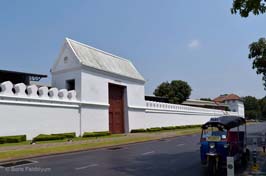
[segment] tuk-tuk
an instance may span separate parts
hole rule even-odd
[[[201,154],[201,160],[202,164],[208,168],[209,175],[216,175],[217,171],[226,165],[227,157],[229,156],[233,157],[235,162],[242,162],[242,164],[246,164],[249,158],[249,151],[247,148],[246,122],[244,118],[237,116],[222,116],[217,118],[211,118],[209,121],[202,125],[202,130],[200,142],[201,144],[200,150]],[[239,126],[244,125],[244,130],[240,131]]]

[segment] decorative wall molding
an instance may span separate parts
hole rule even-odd
[[[51,100],[55,101],[59,100],[68,101],[75,101],[77,100],[76,95],[76,91],[74,90],[68,91],[65,89],[58,90],[57,88],[49,88],[45,86],[39,88],[35,85],[31,85],[27,86],[23,83],[19,83],[14,85],[10,81],[6,81],[0,84],[1,91],[0,89],[0,96],[3,97],[15,97],[19,99],[28,98],[34,100]]]
[[[196,107],[181,105],[165,103],[149,101],[146,101],[146,112],[157,113],[167,113],[186,114],[195,114],[214,115],[238,115],[238,113],[236,112],[227,111],[212,109]]]

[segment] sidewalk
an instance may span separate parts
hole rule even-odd
[[[154,140],[159,140],[164,138],[168,138],[185,135],[195,134],[200,132],[200,128],[192,128],[190,129],[184,129],[180,130],[166,131],[147,133],[131,133],[123,135],[94,138],[75,139],[72,141],[63,141],[51,142],[53,141],[37,143],[32,145],[30,144],[21,145],[3,146],[0,145],[0,160],[1,162],[9,160],[23,159],[33,157],[47,155],[72,152],[108,147],[119,145],[123,145],[133,143],[149,141]]]
[[[247,172],[246,170],[243,174],[243,176],[256,176],[254,175],[266,176],[266,152],[265,154],[262,150],[262,147],[258,147],[257,152],[257,161],[255,165],[253,162],[252,156],[251,154],[250,163],[248,167]]]

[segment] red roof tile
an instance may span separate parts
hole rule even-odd
[[[223,102],[227,100],[240,100],[241,98],[237,95],[233,94],[229,94],[227,95],[222,95],[214,99],[213,101],[218,102]]]

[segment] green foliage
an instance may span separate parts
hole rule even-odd
[[[257,110],[245,110],[245,117],[248,119],[258,119],[259,115],[259,111]]]
[[[85,132],[83,135],[83,137],[95,137],[106,136],[110,135],[110,132],[106,131],[102,131],[100,132]]]
[[[250,52],[249,55],[249,59],[253,59],[253,64],[252,68],[255,69],[257,74],[262,74],[263,76],[264,86],[266,89],[266,40],[265,38],[261,38],[256,42],[254,42],[250,44],[249,48]]]
[[[254,13],[252,14],[257,15],[262,14],[266,12],[266,8],[265,4],[266,0],[233,0],[233,7],[231,8],[231,12],[232,14],[236,14],[239,13],[241,17],[248,17],[250,13]]]
[[[131,133],[135,133],[148,132],[154,132],[168,130],[182,129],[186,129],[193,128],[201,127],[201,125],[185,125],[183,126],[176,126],[160,127],[156,127],[145,129],[135,129],[131,130]]]
[[[166,98],[168,98],[169,102],[170,103],[177,104],[181,103],[187,99],[188,99],[190,95],[192,90],[190,86],[189,86],[187,82],[180,80],[174,80],[170,82],[172,83],[166,82],[161,83],[155,90],[153,95]]]
[[[266,119],[266,97],[265,97],[261,99],[256,99],[255,97],[249,96],[247,96],[242,98],[244,103],[245,109],[245,115],[247,119]]]
[[[17,143],[21,142],[26,141],[26,135],[18,135],[16,136],[4,136],[0,137],[0,144],[9,143]]]
[[[172,130],[176,129],[175,126],[170,126],[166,127],[161,127],[162,130]]]
[[[64,133],[52,134],[50,135],[61,136],[62,136],[66,138],[75,138],[76,137],[76,133],[74,132],[70,132],[72,133]]]
[[[154,128],[149,128],[148,127],[147,132],[152,132],[161,131],[163,129],[159,127],[152,127]]]
[[[41,134],[39,135],[32,139],[34,140],[31,141],[35,142],[40,141],[44,141],[57,140],[61,140],[67,138],[65,136],[59,135],[51,135],[45,134]]]
[[[201,125],[185,125],[183,126],[175,126],[176,129],[185,129],[192,128],[201,127]]]
[[[258,101],[260,114],[260,118],[262,119],[266,119],[266,98],[265,97],[263,98]]]
[[[257,97],[248,96],[241,98],[243,99],[244,107],[245,105],[245,110],[258,110],[258,105],[259,107],[258,100],[255,98]]]
[[[245,115],[247,119],[257,119],[260,113],[259,110],[259,105],[258,101],[255,97],[251,96],[247,96],[242,98],[244,104],[245,110]]]
[[[146,129],[135,129],[131,130],[131,133],[137,133],[146,132]]]
[[[50,134],[41,134],[39,135],[34,138],[33,137],[33,142],[40,141],[44,141],[57,140],[61,140],[66,139],[75,138],[76,136],[75,132],[70,132],[72,133],[66,133]]]

